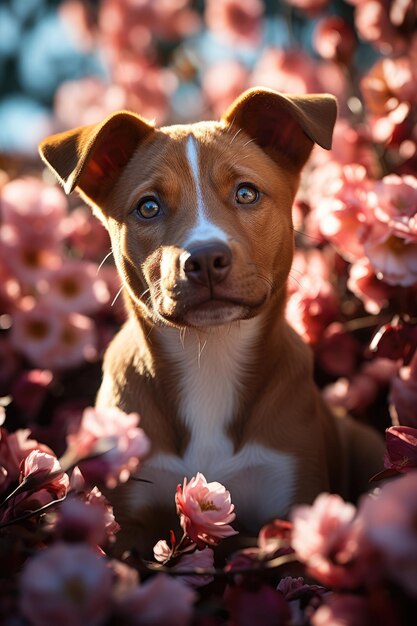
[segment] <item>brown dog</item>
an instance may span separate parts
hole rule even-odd
[[[115,261],[123,283],[130,318],[108,348],[97,404],[141,413],[141,424],[152,440],[152,454],[138,474],[151,482],[132,481],[116,491],[113,498],[126,547],[152,545],[173,523],[165,516],[174,513],[175,485],[201,471],[207,479],[221,481],[231,492],[240,527],[253,534],[272,517],[285,517],[294,503],[309,502],[322,490],[338,491],[347,496],[365,490],[369,476],[380,468],[383,448],[377,434],[346,420],[339,425],[325,406],[313,382],[311,352],[285,320],[286,283],[293,256],[291,209],[302,169],[315,143],[329,150],[336,113],[335,99],[330,95],[287,96],[261,88],[244,92],[219,121],[157,128],[131,112],[117,112],[98,124],[48,137],[39,148],[43,159],[54,171],[67,193],[76,189],[109,229]],[[160,529],[155,519],[158,509],[162,515]]]

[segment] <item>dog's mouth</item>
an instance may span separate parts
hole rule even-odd
[[[261,299],[256,302],[250,302],[245,300],[234,298],[229,298],[211,297],[181,308],[181,310],[168,314],[162,314],[162,317],[167,321],[177,325],[201,327],[210,326],[217,326],[240,320],[247,319],[258,314],[260,310],[268,298],[268,294],[265,294]]]

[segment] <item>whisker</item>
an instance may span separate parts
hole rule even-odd
[[[233,136],[231,142],[230,140],[229,147],[230,147],[236,138],[242,130],[242,128],[239,128]]]
[[[120,295],[122,293],[123,289],[123,285],[122,285],[114,298],[111,304],[111,307],[113,307],[113,306]]]
[[[146,289],[140,296],[139,299],[143,299],[142,298],[146,293],[150,292],[150,288]]]
[[[102,267],[107,259],[113,254],[113,250],[111,249],[109,253],[104,257],[97,269],[96,275],[97,273],[97,276],[99,272]]]
[[[322,242],[322,239],[309,234],[302,231],[299,231],[292,226],[289,228],[299,235],[303,237],[306,237],[320,243]]]
[[[302,288],[302,283],[293,276],[292,277],[291,271],[288,276],[290,278],[296,282],[300,288],[301,286]]]
[[[252,138],[246,142],[243,147],[245,147],[251,143],[252,143],[256,141],[254,138]]]

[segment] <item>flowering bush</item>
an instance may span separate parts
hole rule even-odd
[[[184,0],[105,0],[95,3],[66,0],[59,5],[60,15],[72,29],[74,44],[100,58],[107,71],[62,82],[56,91],[49,127],[57,131],[97,121],[114,109],[130,108],[161,124],[217,117],[244,88],[259,84],[285,92],[330,91],[339,99],[339,114],[331,153],[316,150],[304,172],[294,209],[294,229],[297,247],[288,285],[287,318],[313,349],[317,382],[334,410],[342,416],[347,412],[386,433],[387,450],[370,494],[354,505],[333,494],[321,494],[313,504],[294,508],[290,522],[276,519],[260,531],[257,545],[240,550],[224,564],[219,544],[239,527],[230,494],[223,485],[190,475],[172,496],[183,534],[178,538],[169,528],[154,548],[154,562],[145,562],[135,553],[115,559],[113,546],[119,527],[104,491],[129,478],[150,448],[137,416],[113,408],[91,409],[100,381],[100,363],[103,352],[124,318],[120,287],[105,229],[76,198],[67,199],[36,163],[2,156],[0,176],[0,506],[0,622],[5,624],[162,625],[202,624],[319,626],[384,624],[392,626],[412,625],[417,606],[417,93],[417,12],[411,0],[285,0],[275,3],[258,0],[209,0],[202,4]]]

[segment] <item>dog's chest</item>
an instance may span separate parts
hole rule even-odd
[[[153,485],[152,489],[142,489],[137,506],[153,506],[156,500],[161,504],[173,502],[176,485],[200,472],[204,474],[208,481],[219,481],[230,490],[240,519],[248,528],[258,526],[275,515],[282,515],[286,513],[294,491],[294,484],[291,477],[295,475],[294,459],[289,455],[274,451],[256,443],[249,443],[235,454],[232,440],[227,436],[227,427],[234,418],[244,379],[245,369],[253,358],[252,351],[258,332],[258,325],[253,319],[251,324],[244,323],[219,331],[215,329],[205,338],[191,335],[182,337],[170,328],[164,339],[167,352],[178,377],[179,401],[179,412],[190,433],[190,441],[182,458],[168,454],[155,454],[143,464],[140,474]]]
[[[253,348],[258,332],[258,320],[249,320],[225,327],[213,328],[202,335],[190,329],[183,335],[173,329],[164,329],[164,347],[172,368],[172,374],[176,379],[176,387],[178,391],[178,406],[179,416],[189,431],[190,440],[183,458],[189,467],[204,472],[233,455],[233,443],[227,435],[227,428],[236,414],[244,380],[245,369],[253,359]]]

